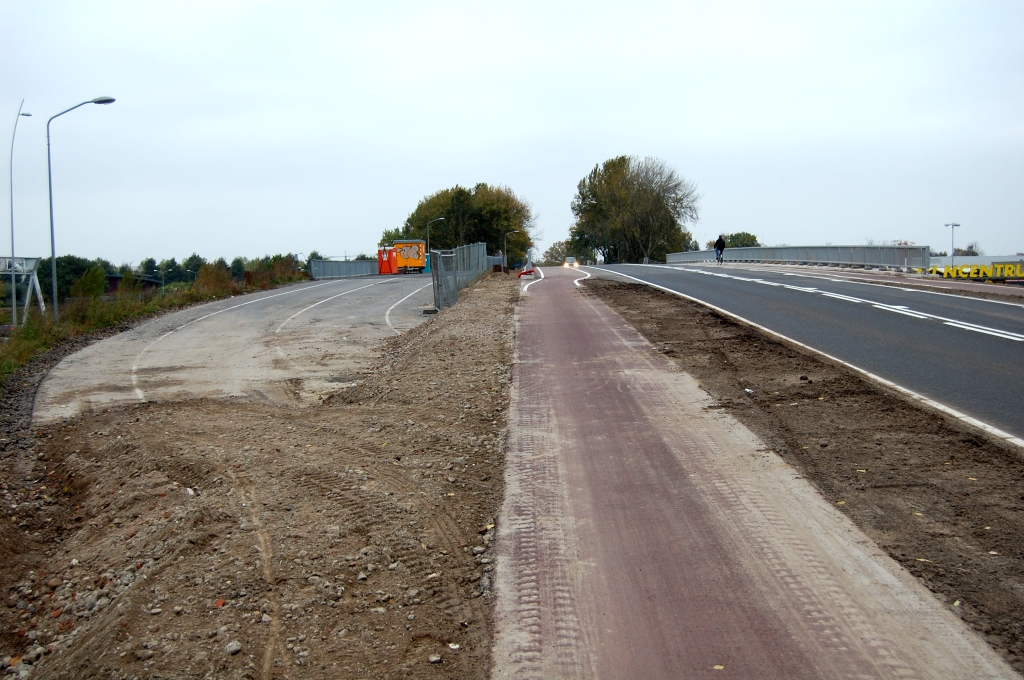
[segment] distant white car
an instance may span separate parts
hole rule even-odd
[[[566,267],[573,267],[578,268],[579,264],[574,257],[566,257],[563,266]]]

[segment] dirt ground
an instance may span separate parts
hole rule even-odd
[[[813,483],[827,499],[837,504],[861,529],[975,629],[1018,671],[1024,671],[1024,456],[1011,445],[996,441],[946,416],[923,409],[841,367],[768,337],[699,305],[643,285],[588,278],[584,289],[600,297],[684,370],[694,376],[717,401]]]
[[[491,540],[503,490],[503,451],[512,364],[513,309],[519,290],[516,279],[494,274],[462,294],[459,304],[404,335],[382,343],[380,362],[357,384],[310,408],[291,408],[231,400],[140,404],[93,413],[27,434],[0,432],[8,444],[0,457],[0,495],[3,499],[0,577],[0,662],[10,674],[34,677],[418,678],[483,677],[488,669],[491,619]],[[34,376],[21,374],[21,384],[28,389]]]

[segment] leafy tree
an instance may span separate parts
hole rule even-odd
[[[564,261],[567,254],[566,246],[567,242],[563,240],[553,242],[549,248],[543,253],[543,264],[550,266],[560,264]]]
[[[726,243],[726,248],[747,247],[758,247],[761,245],[755,235],[747,232],[738,232],[730,234],[722,234]],[[713,239],[708,241],[706,246],[709,250],[714,248],[714,244],[717,239]]]
[[[758,247],[760,245],[756,236],[747,232],[735,232],[727,235],[725,240],[728,248],[745,247]]]
[[[245,267],[245,259],[241,257],[237,257],[232,260],[230,267],[230,274],[232,279],[236,281],[240,281],[244,279]]]
[[[103,265],[99,264],[95,264],[90,268],[71,286],[70,291],[71,296],[77,298],[97,298],[103,294],[107,288],[107,272]]]
[[[527,250],[533,246],[532,233],[535,223],[532,207],[509,188],[481,183],[470,189],[458,186],[442,190],[422,199],[400,228],[384,230],[380,242],[381,246],[390,245],[393,241],[404,238],[426,239],[428,222],[430,231],[430,245],[432,249],[448,249],[477,242],[486,243],[489,252],[494,253],[505,248],[505,236],[508,235],[509,263],[525,260]]]
[[[181,273],[180,278],[175,278],[174,281],[194,281],[198,275],[200,268],[205,264],[207,264],[207,260],[195,253],[182,260],[180,269]],[[169,283],[171,281],[170,277],[167,278]]]
[[[135,269],[135,271],[139,276],[148,278],[153,276],[153,271],[157,269],[157,261],[153,258],[144,258]]]
[[[570,231],[569,251],[591,249],[600,252],[604,261],[640,262],[645,258],[663,259],[667,253],[695,248],[695,241],[684,225],[699,219],[699,197],[696,184],[682,178],[660,159],[619,156],[594,167],[592,171],[579,182],[571,207],[576,220]]]
[[[151,272],[149,275],[155,277],[162,277],[165,284],[168,284],[185,281],[187,275],[174,257],[168,260],[164,260],[159,263],[156,269],[159,270],[155,274]],[[187,278],[191,278],[190,274]]]
[[[77,281],[94,265],[93,261],[71,255],[58,256],[56,261],[57,269],[57,277],[58,299],[64,299],[69,295],[73,284]],[[44,296],[49,299],[52,290],[51,265],[51,257],[40,262],[37,272],[38,279]]]
[[[378,259],[376,257],[368,255],[364,253],[360,253],[355,256],[354,260],[359,261],[365,261]]]
[[[954,248],[954,256],[978,256],[982,254],[979,242],[975,241],[970,243],[965,248]]]

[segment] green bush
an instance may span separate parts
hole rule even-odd
[[[77,298],[97,298],[105,293],[107,288],[107,275],[105,269],[101,266],[97,264],[88,269],[71,287],[71,296]]]

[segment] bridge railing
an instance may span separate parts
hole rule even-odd
[[[923,269],[930,266],[930,246],[842,246],[826,245],[822,246],[791,246],[726,248],[723,258],[725,262],[819,265],[857,267],[887,267],[909,269]],[[702,250],[667,254],[667,263],[708,262],[715,260],[715,250]]]

